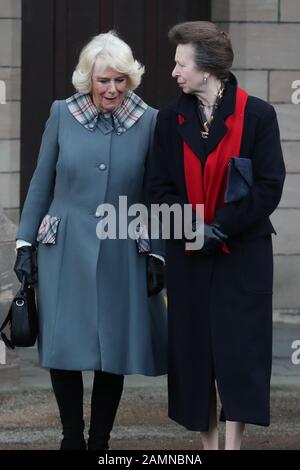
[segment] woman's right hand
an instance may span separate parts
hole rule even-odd
[[[19,281],[22,282],[24,275],[28,284],[33,285],[37,284],[37,267],[35,249],[33,246],[23,246],[17,249],[17,256],[16,261],[14,266],[14,270]]]

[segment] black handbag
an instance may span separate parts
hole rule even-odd
[[[15,296],[12,302],[7,316],[0,328],[1,336],[4,342],[8,348],[13,349],[17,346],[22,347],[26,347],[33,346],[36,341],[38,330],[38,326],[36,302],[34,288],[28,285],[24,275],[22,282],[21,288]],[[10,340],[2,330],[9,324],[10,328]]]
[[[233,157],[229,159],[228,168],[227,185],[224,198],[224,202],[227,203],[238,201],[247,195],[252,185],[253,181],[252,161],[249,158]]]

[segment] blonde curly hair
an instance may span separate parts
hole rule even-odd
[[[94,37],[82,50],[80,54],[79,61],[73,73],[72,80],[73,85],[78,92],[86,94],[91,92],[92,82],[92,76],[94,64],[99,57],[103,63],[104,68],[110,68],[127,76],[128,82],[128,89],[133,90],[137,88],[141,82],[141,78],[145,70],[144,66],[134,59],[132,51],[128,44],[119,38],[116,32],[112,30],[107,33],[100,34]]]

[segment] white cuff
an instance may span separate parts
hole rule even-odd
[[[164,257],[156,254],[150,253],[148,255],[158,259],[165,265],[166,264],[165,261]]]
[[[18,249],[22,247],[23,246],[32,246],[32,244],[26,241],[22,240],[17,240],[16,243],[16,249]]]

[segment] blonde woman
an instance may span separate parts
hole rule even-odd
[[[88,449],[101,450],[107,449],[111,431],[123,388],[124,374],[160,375],[166,373],[166,313],[160,291],[163,287],[163,251],[160,242],[152,243],[150,256],[138,252],[135,239],[99,239],[95,234],[100,215],[96,208],[103,203],[113,204],[119,217],[118,200],[120,195],[127,196],[128,206],[142,201],[147,159],[150,151],[157,112],[138,97],[133,91],[140,83],[144,69],[133,57],[130,47],[112,32],[95,36],[81,52],[79,62],[73,75],[73,84],[78,92],[68,99],[54,102],[43,138],[37,166],[31,182],[21,218],[17,244],[18,252],[15,270],[20,280],[25,273],[29,282],[33,282],[34,272],[33,253],[37,240],[38,268],[39,352],[41,366],[50,369],[52,383],[59,409],[63,430],[61,449],[85,449],[83,410],[83,387],[81,370],[95,370],[92,397]]]

